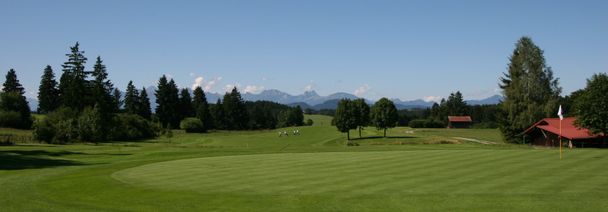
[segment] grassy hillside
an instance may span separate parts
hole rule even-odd
[[[207,134],[187,134],[177,131],[174,137],[137,142],[120,142],[99,144],[50,145],[29,143],[0,147],[0,211],[28,211],[35,210],[58,211],[125,210],[198,211],[202,210],[273,211],[300,210],[304,211],[417,210],[467,211],[476,210],[518,210],[535,211],[578,210],[601,211],[607,209],[608,178],[606,151],[601,149],[578,149],[565,152],[564,159],[559,161],[557,149],[541,149],[503,144],[497,130],[466,129],[462,130],[394,128],[389,131],[389,138],[379,138],[380,132],[368,126],[362,133],[365,138],[353,140],[359,146],[345,146],[345,135],[330,126],[331,116],[306,116],[314,119],[314,126],[250,132],[214,132]],[[279,137],[278,131],[301,130],[300,136]],[[2,130],[27,135],[31,131]],[[358,137],[358,132],[352,131],[352,137]]]

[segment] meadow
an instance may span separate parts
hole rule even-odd
[[[34,210],[55,211],[199,211],[203,210],[228,211],[408,211],[430,210],[453,211],[608,211],[608,158],[604,149],[584,149],[566,150],[561,161],[557,149],[504,144],[497,129],[425,129],[395,128],[388,131],[389,138],[380,138],[381,132],[367,127],[359,140],[357,131],[352,130],[353,146],[346,146],[346,136],[330,125],[330,117],[313,115],[314,126],[298,128],[302,134],[298,136],[279,137],[278,131],[290,131],[297,128],[236,132],[219,131],[206,134],[191,134],[175,131],[174,136],[136,142],[117,142],[93,144],[52,145],[26,142],[11,146],[0,146],[0,211],[30,211]],[[11,129],[0,129],[3,134],[13,133]],[[24,131],[13,131],[22,136],[32,132]]]

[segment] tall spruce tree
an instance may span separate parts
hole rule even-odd
[[[23,87],[17,78],[16,72],[12,68],[7,73],[5,82],[3,84],[2,93],[0,97],[0,109],[4,111],[11,112],[17,112],[19,115],[19,123],[10,123],[3,127],[12,127],[16,128],[29,129],[32,123],[31,112],[27,101],[24,95],[25,91]]]
[[[16,73],[14,69],[10,69],[7,73],[5,82],[3,83],[3,87],[2,89],[4,93],[17,93],[21,95],[25,95],[25,91],[23,87],[20,83],[17,77]]]
[[[155,90],[156,101],[157,107],[156,105],[155,113],[157,116],[160,122],[163,126],[164,128],[170,121],[170,116],[171,116],[169,106],[169,101],[168,81],[165,75],[163,75],[159,80],[156,91]]]
[[[542,50],[528,37],[522,37],[516,44],[508,68],[508,73],[504,73],[504,76],[500,78],[500,86],[502,90],[504,98],[502,105],[502,109],[506,115],[500,122],[500,128],[506,142],[519,143],[523,140],[518,135],[525,129],[544,117],[554,117],[561,91],[558,83],[558,79],[554,79],[552,69],[546,65]]]
[[[180,120],[181,120],[188,117],[194,117],[195,113],[194,112],[191,95],[187,88],[183,88],[180,92],[180,98],[179,102],[180,112]]]
[[[193,97],[192,104],[195,111],[195,116],[202,121],[204,126],[205,130],[213,128],[213,124],[214,122],[210,112],[208,103],[206,97],[206,96],[202,88],[199,86],[194,89],[193,93]]]
[[[156,110],[156,114],[164,128],[165,127],[169,126],[173,128],[179,127],[180,118],[179,111],[179,99],[178,90],[176,84],[172,78],[169,82],[164,74],[159,80],[158,87],[155,94],[157,99],[156,100],[157,105]]]
[[[225,126],[230,130],[241,130],[247,127],[248,120],[248,116],[246,107],[242,98],[236,87],[234,87],[231,92],[224,95],[223,102],[223,107],[225,115]]]
[[[47,65],[45,69],[41,78],[38,94],[38,99],[39,103],[37,109],[38,113],[46,114],[55,110],[59,107],[59,97],[58,84],[56,80],[51,66]]]
[[[459,116],[466,115],[468,107],[467,108],[467,103],[465,102],[463,97],[459,90],[455,93],[451,93],[446,102],[445,101],[446,112],[447,110],[447,115],[452,116]],[[443,120],[447,119],[447,117],[442,117],[442,121]]]
[[[216,103],[212,108],[212,113],[214,124],[214,129],[226,129],[226,120],[223,103],[222,103],[220,99],[218,98]]]
[[[139,115],[146,119],[150,120],[151,118],[152,113],[151,112],[151,107],[150,100],[149,98],[146,90],[145,87],[143,87],[139,97],[139,101],[140,105],[138,115]]]
[[[371,120],[374,126],[378,129],[383,129],[383,136],[386,137],[387,128],[391,128],[395,127],[398,121],[398,114],[395,106],[393,102],[386,98],[382,98],[374,104],[371,109]]]
[[[85,72],[85,64],[87,59],[84,55],[84,51],[79,51],[79,44],[78,42],[72,47],[70,47],[70,53],[65,55],[68,57],[68,61],[62,65],[63,71],[60,81],[59,89],[61,102],[63,106],[70,107],[79,111],[82,111],[87,104],[86,98],[87,100],[88,88],[86,79],[87,77],[87,72]]]
[[[112,97],[113,108],[114,112],[119,112],[122,107],[123,102],[121,98],[121,92],[118,88],[114,88],[113,92]]]
[[[129,81],[126,91],[124,99],[125,112],[127,113],[134,114],[138,114],[140,106],[140,96],[138,91],[134,86],[132,81]]]
[[[99,117],[95,117],[96,123],[98,127],[99,132],[95,132],[97,135],[92,137],[96,141],[107,140],[109,133],[114,111],[112,94],[111,93],[113,89],[113,85],[108,78],[106,67],[100,57],[98,56],[95,63],[94,68],[91,74],[94,78],[91,84],[91,88],[93,107],[92,114]]]

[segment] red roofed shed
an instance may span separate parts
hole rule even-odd
[[[470,116],[448,116],[448,128],[469,128],[472,123],[472,120]]]
[[[534,145],[551,146],[559,146],[560,122],[560,118],[545,118],[536,123],[522,133],[524,136],[524,140],[526,143],[530,143]],[[575,117],[567,117],[562,120],[561,125],[561,134],[562,138],[571,141],[576,146],[604,146],[605,144],[604,140],[605,136],[592,134],[588,129],[583,128],[579,128],[574,125]]]

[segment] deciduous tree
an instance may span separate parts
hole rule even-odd
[[[378,129],[383,129],[383,136],[386,137],[386,129],[395,127],[398,121],[398,114],[395,106],[392,101],[386,98],[381,98],[372,106],[371,111],[371,120],[373,125]]]
[[[599,74],[594,74],[589,80],[588,78],[586,87],[580,96],[576,98],[575,107],[577,118],[575,123],[577,126],[589,129],[592,133],[608,135],[608,75],[604,72]]]
[[[356,113],[354,105],[352,101],[348,99],[343,99],[339,101],[336,111],[336,114],[334,118],[335,126],[340,132],[347,133],[347,140],[350,140],[350,130],[355,129],[357,125]]]

